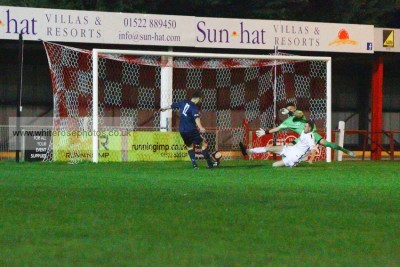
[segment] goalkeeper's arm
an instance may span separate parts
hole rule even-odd
[[[293,112],[292,111],[292,116],[294,116],[298,118],[302,118],[304,115],[302,111],[298,110],[297,110]],[[289,113],[290,115],[290,112]]]
[[[287,109],[287,108],[284,108],[280,109],[281,114],[285,115],[288,114],[290,116],[294,116],[298,118],[302,118],[304,115],[302,111],[301,110],[297,110],[293,111]]]
[[[260,128],[260,129],[256,131],[257,136],[260,137],[266,134],[278,132],[281,129],[278,127],[274,127],[276,128],[268,129],[264,129]]]

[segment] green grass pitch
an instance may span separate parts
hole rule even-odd
[[[400,172],[399,162],[355,162],[303,164],[296,168],[285,168],[273,169],[269,161],[225,161],[220,169],[210,170],[204,168],[205,162],[200,162],[200,170],[194,171],[188,162],[82,164],[72,165],[57,163],[26,163],[0,162],[0,266],[251,266],[398,266],[400,262]]]

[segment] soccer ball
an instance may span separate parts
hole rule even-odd
[[[219,162],[222,158],[222,153],[218,151],[216,151],[212,153],[211,156],[216,162]]]

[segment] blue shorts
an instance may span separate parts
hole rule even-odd
[[[193,130],[195,131],[187,132],[182,132],[180,133],[183,140],[186,146],[189,147],[193,145],[191,144],[200,145],[203,141],[203,139],[200,134],[198,130]]]

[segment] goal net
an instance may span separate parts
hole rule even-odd
[[[207,130],[204,136],[208,143],[210,151],[220,151],[226,160],[240,155],[238,144],[242,140],[252,147],[285,142],[295,138],[295,133],[286,131],[260,138],[256,138],[255,131],[259,128],[273,128],[286,118],[277,111],[289,102],[294,102],[307,117],[315,121],[320,133],[329,140],[330,136],[330,58],[307,57],[279,54],[264,56],[256,55],[212,54],[110,50],[96,50],[91,51],[44,42],[48,58],[54,95],[53,134],[51,146],[48,151],[47,160],[88,161],[115,161],[152,160],[145,152],[142,156],[131,156],[130,150],[134,148],[140,150],[166,150],[163,132],[178,132],[179,124],[178,111],[159,112],[160,107],[168,106],[173,102],[189,99],[195,91],[201,90],[203,98],[200,108],[202,123]],[[318,159],[326,159],[326,153],[324,149],[319,149]],[[184,147],[180,146],[177,152],[186,155]],[[259,157],[265,159],[270,158],[269,153]],[[179,143],[179,135],[176,135],[177,140],[172,140]],[[145,139],[151,135],[152,140]]]

